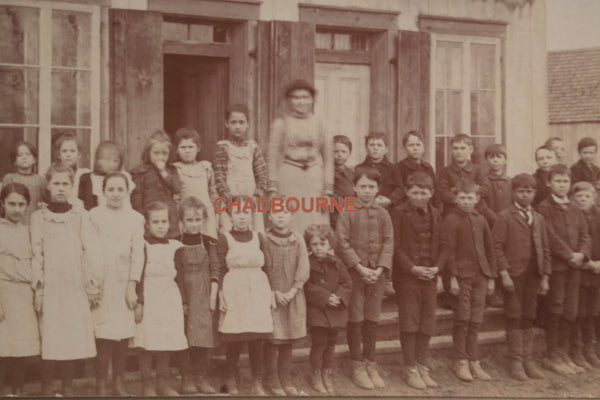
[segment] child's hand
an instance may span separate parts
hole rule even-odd
[[[277,305],[287,306],[285,305],[287,305],[289,301],[284,294],[276,290],[275,293],[275,297]]]
[[[181,195],[179,194],[173,194],[173,200],[177,203],[179,203],[181,199]]]
[[[596,274],[600,274],[600,261],[591,261],[590,263],[591,271]]]
[[[504,270],[501,274],[502,284],[503,286],[507,291],[512,292],[515,290],[514,283],[509,274],[505,271]]]
[[[357,272],[361,278],[365,283],[369,284],[373,283],[372,280],[372,270],[369,269],[365,267],[360,264],[357,264],[355,268]]]
[[[297,288],[293,288],[284,294],[283,295],[287,300],[288,303],[292,301],[296,295],[298,291],[298,289]]]
[[[92,310],[96,308],[100,305],[100,299],[101,295],[99,294],[88,294],[88,299],[89,305]]]
[[[158,170],[159,170],[160,174],[164,176],[163,172],[164,173],[166,173],[166,169],[165,171],[166,166],[166,162],[161,160],[157,160],[159,161],[156,161],[154,165],[155,165]]]
[[[548,275],[543,275],[542,279],[541,280],[540,286],[538,290],[538,294],[541,295],[545,295],[548,293],[549,287],[549,279]]]
[[[439,273],[440,272],[438,267],[437,266],[433,267],[425,268],[426,277],[429,279],[434,279]]]
[[[378,195],[375,199],[376,204],[377,204],[382,207],[386,208],[390,206],[391,205],[391,201],[388,197],[380,195]]]
[[[451,276],[450,284],[451,288],[450,289],[451,294],[456,295],[458,295],[460,289],[457,278],[454,275],[452,278]]]
[[[129,308],[133,310],[137,304],[138,298],[136,291],[136,282],[132,280],[128,283],[126,294],[126,302]]]
[[[141,303],[137,303],[134,313],[136,323],[141,323],[143,318],[143,304]]]
[[[189,311],[189,305],[187,303],[184,303],[183,305],[182,303],[182,307],[184,315],[188,315]]]
[[[219,293],[219,308],[221,312],[226,312],[227,310],[227,306],[222,290],[220,290]]]
[[[328,300],[328,306],[335,307],[337,307],[342,304],[341,303],[340,298],[335,294],[331,294]]]
[[[419,278],[425,278],[426,270],[425,272],[425,267],[414,265],[411,269],[411,273],[414,275]]]
[[[437,277],[436,288],[436,292],[439,294],[444,292],[443,282],[441,276],[439,276]]]
[[[34,303],[34,308],[37,313],[41,315],[42,313],[43,307],[43,296],[41,293],[41,291],[37,291],[35,292]]]
[[[277,308],[277,304],[275,292],[273,290],[271,293],[271,307],[272,309],[276,309]]]
[[[577,266],[581,266],[582,265],[585,258],[585,255],[582,253],[578,252],[573,252],[569,261],[573,264]]]
[[[487,286],[487,296],[489,296],[493,295],[495,287],[495,280],[493,279],[488,279]]]
[[[218,290],[211,290],[210,299],[210,311],[213,312],[216,310],[217,302],[217,298]]]

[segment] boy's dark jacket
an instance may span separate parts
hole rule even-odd
[[[337,257],[329,254],[324,260],[320,260],[312,254],[309,256],[310,268],[310,276],[304,287],[307,303],[307,326],[314,326],[332,328],[341,328],[345,327],[348,321],[348,305],[352,288],[352,280],[346,267],[342,261]],[[342,303],[341,307],[332,307],[327,305],[331,294],[335,294],[340,297]]]
[[[408,200],[402,204],[395,207],[392,211],[391,215],[394,228],[394,252],[392,278],[393,281],[399,281],[406,279],[407,275],[413,277],[411,270],[413,266],[418,265],[413,260],[419,259],[417,233],[415,228],[413,216],[417,211]],[[433,266],[439,266],[438,262],[440,246],[440,231],[442,219],[440,210],[430,205],[429,206],[429,212],[431,216],[431,235],[429,239],[431,244],[430,253],[429,257]]]
[[[600,180],[600,167],[594,165],[588,166],[584,161],[580,159],[580,160],[570,167],[572,184],[582,181],[588,182],[596,186]]]
[[[540,169],[537,169],[533,175],[536,181],[537,189],[533,202],[533,206],[536,206],[544,200],[549,197],[551,192],[547,182],[548,178],[548,172]]]
[[[392,206],[400,204],[404,198],[405,192],[402,177],[396,165],[392,163],[385,156],[381,162],[375,163],[368,155],[364,162],[356,166],[354,169],[368,167],[376,169],[381,175],[381,181],[379,187],[379,195],[385,196],[391,200]]]
[[[533,223],[531,228],[514,204],[499,213],[492,231],[496,259],[498,271],[507,270],[511,276],[517,277],[527,270],[531,258],[535,258],[538,272],[540,276],[551,273],[550,249],[548,235],[548,229],[544,217],[532,209]],[[530,252],[530,248],[522,244],[529,242],[528,235],[532,235],[534,251]]]
[[[482,274],[489,278],[497,278],[497,270],[493,247],[492,234],[485,217],[476,211],[468,213],[456,208],[444,219],[441,230],[441,251],[439,263],[441,268],[447,268],[449,275],[459,278],[469,278],[476,275],[476,271],[480,270]]]
[[[336,199],[347,197],[353,197],[355,196],[353,180],[353,176],[354,172],[353,169],[345,165],[340,166],[335,166],[334,171],[334,195]]]
[[[566,270],[570,267],[569,260],[573,252],[582,252],[588,259],[591,254],[591,241],[588,229],[586,218],[583,212],[570,202],[565,210],[553,200],[555,199],[550,195],[536,207],[537,211],[544,216],[549,228],[549,241],[552,257],[552,271],[562,271]]]

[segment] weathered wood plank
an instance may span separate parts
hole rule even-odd
[[[397,25],[397,18],[400,13],[399,11],[390,11],[379,9],[375,9],[348,7],[339,7],[300,3],[299,5],[299,17],[300,21],[313,23],[320,26],[342,27],[356,29],[394,29]]]
[[[255,20],[259,20],[261,1],[247,0],[242,1],[240,0],[148,0],[148,9],[168,14],[191,15],[213,18],[238,20],[242,21],[251,19]]]
[[[230,56],[232,51],[232,44],[210,43],[193,43],[167,40],[163,42],[163,53],[168,54],[189,55],[196,56],[217,57],[226,58]]]
[[[112,100],[111,117],[114,138],[124,149],[124,153],[127,154],[126,167],[130,168],[139,163],[142,150],[148,136],[155,130],[163,128],[163,81],[162,24],[162,14],[158,12],[114,9],[110,11],[111,39],[111,59],[112,63],[111,96]]]
[[[370,54],[367,52],[338,51],[334,50],[320,49],[315,49],[315,58],[316,62],[331,63],[354,64],[360,64],[369,65],[371,62]]]
[[[371,76],[370,117],[370,130],[374,132],[385,132],[393,141],[394,137],[394,120],[393,116],[394,100],[392,93],[393,85],[391,67],[393,52],[391,48],[393,44],[393,36],[392,31],[385,31],[371,36]]]

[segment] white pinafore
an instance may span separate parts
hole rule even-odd
[[[226,258],[226,263],[228,270],[223,279],[222,296],[227,308],[225,312],[221,313],[219,324],[219,332],[232,334],[245,333],[269,333],[273,331],[273,322],[271,312],[271,290],[268,279],[262,268],[264,264],[264,255],[260,249],[260,243],[258,233],[252,231],[252,239],[247,242],[237,242],[228,231],[225,235],[228,245],[228,252]]]

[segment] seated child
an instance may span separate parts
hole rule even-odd
[[[585,137],[578,142],[578,151],[581,159],[571,167],[572,184],[583,181],[588,182],[594,186],[597,191],[600,190],[600,167],[596,166],[596,161],[598,146],[596,139],[589,137]]]
[[[364,162],[356,166],[356,168],[363,168],[367,167],[375,169],[379,172],[381,182],[379,186],[379,191],[374,201],[383,208],[389,209],[393,206],[401,203],[405,194],[401,176],[396,166],[389,161],[386,156],[388,152],[388,137],[383,133],[371,133],[365,138],[365,142],[367,149],[367,156]]]
[[[589,258],[591,246],[587,223],[583,211],[570,202],[568,196],[570,185],[570,176],[568,168],[562,164],[555,164],[548,173],[548,180],[551,194],[536,207],[537,211],[544,216],[549,227],[552,273],[549,280],[549,288],[547,299],[545,322],[547,354],[543,361],[545,367],[559,374],[572,374],[585,371],[575,364],[569,356],[569,352],[571,345],[571,334],[577,317],[578,307],[578,299],[581,275],[581,268],[585,260]]]
[[[307,301],[307,323],[310,329],[311,337],[310,363],[312,369],[310,379],[312,387],[320,394],[335,394],[333,383],[334,352],[339,330],[345,328],[348,318],[348,307],[352,286],[352,281],[346,267],[340,259],[332,254],[333,231],[326,225],[312,225],[306,231],[304,237],[309,250],[310,276],[304,287]]]
[[[536,180],[537,191],[533,203],[534,206],[536,206],[548,197],[551,191],[548,185],[548,178],[549,172],[553,165],[558,163],[554,150],[544,146],[542,146],[535,150],[535,158],[538,168],[533,175]]]
[[[238,196],[245,196],[257,198],[266,196],[267,178],[267,166],[262,152],[256,141],[246,138],[251,124],[247,107],[241,104],[235,104],[228,108],[225,114],[225,125],[229,134],[229,140],[220,140],[216,145],[214,168],[215,183],[219,196],[228,199]],[[228,232],[231,228],[231,223],[228,212],[219,214],[220,232]],[[253,230],[260,232],[264,231],[264,225],[263,214],[254,214]]]
[[[408,385],[417,389],[424,389],[428,387],[437,387],[437,383],[431,378],[427,363],[429,340],[435,333],[435,314],[437,294],[436,282],[441,281],[438,264],[440,240],[441,212],[430,204],[433,193],[433,181],[430,175],[422,171],[418,171],[409,175],[406,182],[407,201],[392,210],[392,220],[394,227],[394,263],[392,275],[398,309],[400,328],[400,336],[405,368],[405,378]]]
[[[355,196],[352,180],[353,176],[353,168],[346,165],[346,163],[352,151],[352,143],[348,137],[343,135],[336,135],[334,138],[334,198],[337,199]],[[334,230],[339,216],[337,209],[334,209],[334,211],[331,215],[331,225]]]
[[[549,277],[551,272],[549,243],[546,224],[543,217],[531,208],[536,189],[536,180],[529,174],[519,174],[511,180],[514,203],[500,213],[492,230],[496,260],[504,294],[504,306],[506,317],[506,336],[510,361],[509,373],[512,378],[525,381],[527,377],[541,380],[544,376],[533,359],[534,330],[533,323],[537,315],[537,295],[547,293]]]
[[[352,378],[355,384],[364,389],[382,388],[386,386],[377,370],[375,359],[375,352],[377,336],[377,329],[383,297],[392,265],[393,245],[393,228],[389,214],[375,199],[381,180],[381,174],[375,169],[367,167],[357,168],[353,177],[354,187],[357,194],[357,203],[355,212],[341,212],[336,229],[336,235],[338,246],[337,253],[348,269],[353,282],[352,292],[349,303],[349,321],[346,331],[353,371]]]
[[[594,204],[597,196],[597,192],[590,182],[581,181],[573,185],[571,198],[575,205],[584,211],[591,239],[591,257],[582,267],[577,322],[575,327],[576,333],[573,354],[574,361],[585,359],[594,368],[600,367],[600,360],[596,352],[598,347],[594,348],[594,338],[598,346],[600,337],[597,330],[600,325],[599,319],[600,279],[600,208]]]
[[[462,181],[456,185],[456,207],[444,221],[441,230],[441,252],[439,264],[449,272],[451,292],[459,297],[454,316],[453,339],[456,356],[455,372],[458,378],[464,381],[473,381],[473,379],[490,380],[491,378],[480,366],[478,348],[478,333],[483,321],[486,294],[493,294],[494,282],[497,274],[490,229],[484,217],[474,209],[479,200],[478,187],[474,182]]]

